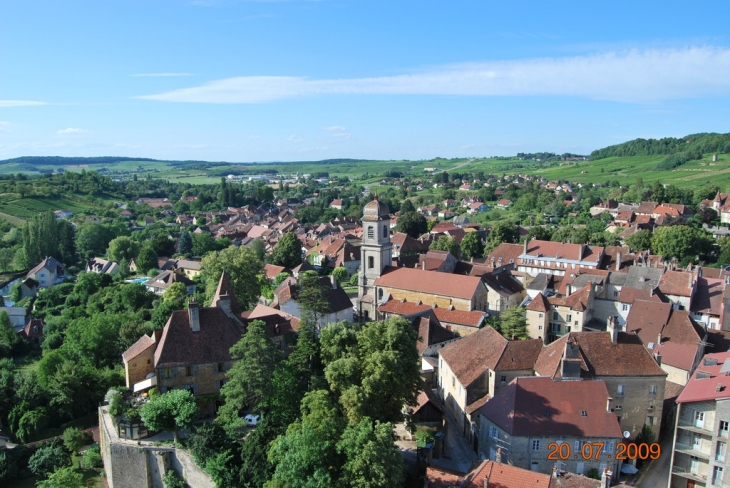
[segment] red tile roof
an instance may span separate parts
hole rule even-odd
[[[271,264],[265,264],[264,268],[264,272],[267,278],[272,281],[276,278],[277,275],[285,271],[286,268],[282,266],[278,266]]]
[[[409,268],[386,268],[384,274],[375,280],[375,285],[385,287],[419,292],[436,295],[466,299],[471,299],[477,291],[483,285],[480,278]]]
[[[466,477],[464,482],[460,488],[483,488],[485,479],[488,479],[488,484],[489,488],[526,488],[524,487],[546,488],[550,485],[551,481],[550,475],[536,472],[510,465],[488,460],[480,462]]]
[[[482,323],[485,316],[485,312],[475,311],[470,311],[450,310],[439,307],[433,307],[427,304],[418,304],[410,302],[391,299],[377,309],[383,313],[389,313],[403,316],[406,315],[411,315],[431,309],[440,322],[454,324],[477,327]]]
[[[616,416],[606,408],[609,395],[604,380],[563,381],[545,377],[519,377],[496,393],[494,397],[479,410],[480,414],[513,436],[568,436],[620,438],[622,433]],[[580,413],[586,411],[585,417]]]
[[[595,262],[597,264],[605,248],[598,246],[582,245],[549,241],[537,240],[532,240],[527,243],[527,254],[532,258],[546,257],[578,261]]]
[[[670,295],[690,297],[692,293],[693,286],[695,279],[693,273],[680,271],[666,271],[659,280],[658,288],[666,295]]]
[[[138,356],[142,353],[150,348],[155,346],[154,340],[150,336],[144,335],[124,352],[123,352],[122,356],[123,360],[127,362]]]
[[[727,375],[723,369],[727,363],[730,369],[730,352],[724,352],[722,353],[708,354],[704,356],[702,361],[677,399],[677,403],[683,403],[722,399],[730,398],[730,375]],[[716,366],[710,363],[717,361]]]
[[[544,312],[548,312],[551,308],[550,303],[546,297],[541,292],[527,305],[526,310],[533,311]]]

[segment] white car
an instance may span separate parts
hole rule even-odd
[[[244,418],[246,426],[250,427],[254,427],[255,426],[259,423],[261,419],[260,415],[249,414],[244,417]]]

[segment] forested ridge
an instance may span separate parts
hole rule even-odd
[[[724,153],[730,152],[730,133],[725,134],[711,133],[698,133],[679,138],[670,137],[658,139],[637,139],[593,151],[590,155],[590,160],[597,160],[613,157],[672,155],[682,152],[696,152],[703,154],[715,152]]]

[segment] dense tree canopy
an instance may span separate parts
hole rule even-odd
[[[273,251],[271,257],[272,264],[290,269],[294,268],[302,263],[302,245],[295,232],[288,232],[281,237]]]

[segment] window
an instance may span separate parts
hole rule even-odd
[[[501,382],[504,383],[505,383],[507,378],[504,374],[502,377],[501,375]]]
[[[383,236],[384,238],[388,236],[388,229],[386,225],[384,225],[383,228]]]
[[[721,485],[723,480],[723,468],[718,466],[715,466],[713,470],[713,474],[712,483],[715,485]]]
[[[698,411],[696,411],[695,414],[694,419],[694,423],[695,427],[702,428],[704,427],[704,412]]]
[[[728,436],[728,432],[730,429],[730,423],[727,421],[720,421],[719,428],[719,436],[722,437],[727,438]]]
[[[618,297],[619,293],[618,291],[614,291],[613,294],[614,297]]]
[[[623,304],[622,305],[622,311],[628,311],[629,307],[629,305],[625,303]]]
[[[500,438],[499,437],[499,434],[498,429],[492,426],[489,426],[489,437],[496,439]]]
[[[374,237],[374,227],[372,226],[368,226],[368,228],[367,235],[369,239],[373,239]]]
[[[164,376],[167,380],[168,379],[172,378],[172,369],[170,368],[166,368],[164,371]]]
[[[372,256],[368,256],[368,268],[370,269],[374,268],[374,257]]]
[[[650,385],[649,391],[651,395],[656,395],[657,391],[657,385]]]
[[[223,367],[223,363],[218,363],[216,371],[220,373],[221,373],[226,370]]]
[[[610,443],[609,441],[607,447],[604,442],[604,445],[605,449],[608,454],[613,454],[614,452],[614,448],[615,444],[612,440]]]
[[[186,376],[193,376],[193,370],[192,366],[189,365],[185,367],[186,372]]]
[[[538,440],[533,440],[532,443],[532,451],[539,451],[540,447],[540,441]]]
[[[579,325],[579,321],[575,320],[577,321],[574,321],[574,325],[577,326]]]
[[[625,390],[624,386],[625,385],[619,384],[617,388],[617,393],[619,396],[623,396]]]
[[[727,443],[722,441],[718,441],[717,444],[715,457],[716,461],[724,462],[725,460],[725,455],[727,447]]]
[[[538,330],[543,330],[543,326],[541,325],[539,325],[538,328]]]
[[[559,315],[557,311],[553,311],[553,320],[559,320]]]
[[[439,359],[439,368],[443,369],[443,360],[441,359]]]
[[[655,418],[652,416],[647,416],[645,420],[645,425],[648,426],[653,426]]]
[[[378,295],[379,299],[382,299],[383,297],[383,290],[381,287],[378,291]]]
[[[462,387],[460,384],[458,391],[459,396],[463,395],[462,394]]]
[[[567,314],[566,317],[566,322],[570,322],[572,320],[572,316],[571,314]]]

